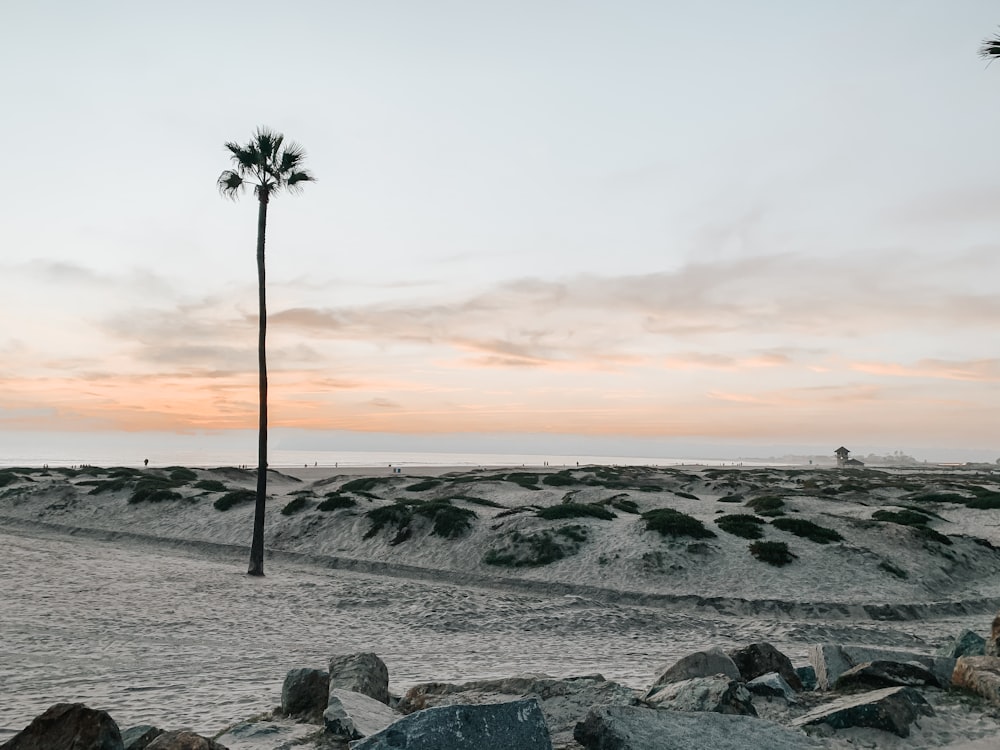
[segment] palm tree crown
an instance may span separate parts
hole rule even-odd
[[[1000,34],[997,34],[990,38],[983,40],[979,50],[979,55],[988,60],[992,60],[1000,58]]]
[[[294,192],[301,190],[301,183],[316,181],[307,170],[300,168],[305,156],[305,149],[293,143],[285,144],[283,135],[261,126],[256,131],[251,141],[246,146],[227,141],[225,148],[229,150],[234,165],[233,169],[223,171],[218,180],[218,188],[223,195],[235,199],[250,183],[259,201],[266,202],[272,193],[285,189]]]

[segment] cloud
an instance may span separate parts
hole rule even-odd
[[[951,361],[936,359],[923,359],[912,365],[894,363],[864,362],[852,363],[851,368],[857,371],[882,376],[909,378],[920,378],[984,382],[1000,382],[1000,359],[984,359],[964,361]]]

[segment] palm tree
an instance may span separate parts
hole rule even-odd
[[[301,191],[301,183],[314,181],[314,177],[301,167],[306,153],[297,144],[284,144],[284,135],[259,126],[249,144],[243,145],[230,142],[225,144],[233,163],[233,169],[223,171],[218,180],[218,187],[223,196],[235,199],[248,185],[252,186],[259,202],[256,251],[258,282],[259,314],[258,353],[259,383],[259,417],[257,481],[254,523],[248,574],[262,577],[264,549],[263,538],[266,494],[267,444],[267,377],[265,344],[266,330],[265,277],[264,256],[267,210],[271,195],[284,189],[293,192]]]
[[[1000,58],[1000,34],[996,34],[991,38],[983,40],[979,50],[979,55],[984,58],[991,61]]]

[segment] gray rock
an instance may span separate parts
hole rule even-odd
[[[817,689],[817,678],[815,668],[811,665],[803,665],[795,668],[796,673],[802,683],[804,690],[811,691]]]
[[[749,681],[766,674],[776,672],[795,690],[803,690],[803,685],[789,658],[770,644],[766,642],[759,642],[726,653],[736,665],[744,681]]]
[[[699,677],[665,685],[646,698],[646,702],[653,707],[688,712],[709,712],[757,716],[756,711],[752,704],[751,695],[742,683],[721,675],[715,675],[708,677]]]
[[[670,711],[660,711],[637,707],[609,706],[593,708],[575,729],[574,738],[587,750],[726,750],[766,749],[771,750],[809,750],[822,746],[799,730],[789,729],[754,717],[703,713],[696,714]]]
[[[936,676],[921,664],[914,662],[901,662],[877,660],[860,664],[841,674],[834,683],[834,689],[839,690],[858,688],[875,689],[896,686],[925,687],[943,687]]]
[[[293,669],[287,673],[282,687],[281,704],[281,711],[285,716],[301,717],[316,723],[321,722],[323,713],[327,706],[330,689],[330,678],[328,673],[318,669]]]
[[[361,693],[338,689],[330,691],[329,705],[323,715],[324,722],[327,732],[334,738],[345,740],[359,739],[379,732],[401,718],[400,714],[382,703]]]
[[[147,746],[146,750],[227,750],[226,747],[210,739],[189,731],[169,731],[160,735]]]
[[[307,743],[312,739],[321,739],[325,734],[325,730],[313,724],[302,723],[289,718],[280,718],[270,721],[258,721],[244,722],[231,727],[215,739],[218,743],[236,750],[305,750],[316,745]]]
[[[572,741],[574,727],[592,706],[599,705],[637,705],[636,691],[595,675],[558,679],[542,675],[522,675],[501,679],[473,681],[461,684],[439,683],[426,683],[414,686],[402,698],[398,707],[405,714],[432,706],[449,705],[458,703],[478,704],[503,702],[531,696],[539,698],[549,729],[553,744],[560,747]]]
[[[956,659],[963,656],[981,656],[985,654],[986,639],[972,631],[965,629],[949,643],[941,647],[936,653],[937,656]]]
[[[655,678],[647,696],[651,695],[664,685],[699,677],[707,677],[720,674],[735,680],[742,679],[740,671],[734,661],[720,649],[716,647],[705,651],[697,652],[685,656],[663,671]]]
[[[753,679],[746,683],[747,690],[753,694],[768,697],[780,697],[790,703],[797,703],[796,692],[778,672],[772,672]]]
[[[349,743],[352,750],[457,750],[552,750],[552,743],[538,699],[531,698],[508,703],[481,705],[455,705],[430,708],[407,716],[378,733]]]
[[[956,687],[965,689],[982,696],[994,704],[1000,705],[1000,658],[989,656],[968,656],[959,658],[952,676],[951,684]]]
[[[932,716],[934,711],[917,690],[909,687],[893,687],[841,699],[821,706],[793,721],[793,725],[801,727],[825,724],[835,729],[865,727],[888,731],[901,737],[909,737],[910,726],[921,715]]]
[[[1000,614],[999,612],[992,622],[990,637],[987,640],[984,647],[984,655],[989,656],[1000,657]]]
[[[123,730],[121,734],[124,750],[145,750],[150,742],[158,736],[163,733],[163,730],[151,725],[140,725]]]
[[[955,660],[949,658],[923,655],[910,652],[842,645],[825,644],[810,646],[809,659],[816,672],[818,689],[831,690],[840,675],[859,664],[874,661],[917,662],[931,671],[941,684],[948,684],[955,666]]]
[[[329,667],[329,689],[343,689],[361,693],[385,704],[389,704],[388,679],[388,671],[386,665],[376,654],[369,652],[332,656]]]
[[[2,750],[100,750],[123,750],[123,744],[119,728],[106,712],[90,708],[80,703],[60,703],[52,706],[33,720],[27,727],[0,746]]]

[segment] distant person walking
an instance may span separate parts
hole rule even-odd
[[[145,460],[144,458],[144,467],[148,468],[149,460],[147,457]]]

